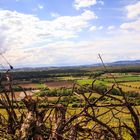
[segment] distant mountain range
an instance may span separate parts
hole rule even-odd
[[[13,70],[20,71],[33,71],[42,70],[40,71],[44,70],[59,69],[65,69],[70,68],[68,69],[74,68],[78,68],[91,67],[95,67],[102,66],[102,64],[100,63],[96,63],[94,64],[86,65],[72,66],[60,66],[56,67],[58,66],[54,67],[44,67],[46,66],[42,67],[30,67],[16,68]],[[117,61],[109,63],[105,63],[106,66],[119,66],[134,65],[140,65],[140,60],[127,60],[125,61]]]
[[[107,63],[107,65],[113,65],[111,66],[120,65],[140,65],[140,60],[128,60],[124,61],[118,61],[110,63]]]
[[[133,65],[140,65],[140,60],[127,60],[125,61],[118,61],[107,63],[104,64],[107,66],[120,66]],[[102,66],[102,63],[95,63],[97,64],[83,65],[78,67],[96,67],[94,66],[98,67],[96,66]]]
[[[35,70],[49,70],[47,69],[51,70],[49,69],[65,68],[77,68],[82,67],[80,68],[89,67],[93,67],[102,66],[102,64],[100,63],[96,63],[94,64],[86,65],[72,66],[64,66],[60,67],[62,66],[56,67],[45,67],[31,68],[24,68],[27,70],[32,70],[30,69]],[[119,66],[134,65],[140,65],[140,60],[127,60],[125,61],[117,61],[109,63],[105,63],[106,66]]]

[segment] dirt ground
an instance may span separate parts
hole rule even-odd
[[[50,88],[59,88],[64,87],[69,88],[73,87],[74,82],[72,81],[56,81],[52,82],[46,82],[47,87]]]

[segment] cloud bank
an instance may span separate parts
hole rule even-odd
[[[85,9],[100,2],[99,1],[91,0],[80,1],[75,0],[75,8],[79,9],[84,8],[80,11],[74,10],[81,14],[70,16],[62,16],[57,13],[49,13],[53,18],[48,20],[44,19],[40,19],[38,16],[30,14],[24,14],[16,11],[6,10],[0,10],[0,52],[2,52],[14,66],[60,66],[73,65],[90,64],[100,62],[98,58],[98,53],[103,54],[103,58],[105,62],[120,60],[133,59],[140,59],[139,55],[140,51],[139,47],[140,45],[140,27],[139,2],[131,5],[125,6],[125,20],[121,24],[117,26],[112,24],[107,26],[103,25],[96,25],[96,21],[101,19],[92,10]],[[133,8],[137,9],[134,14]],[[2,60],[0,59],[0,63],[3,63]]]

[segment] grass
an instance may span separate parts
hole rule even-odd
[[[129,76],[131,75],[127,76],[117,77],[115,78],[117,82],[124,82],[127,81],[125,82],[134,81],[140,81],[140,76]],[[113,81],[115,80],[112,78],[105,78],[104,81],[114,82]]]
[[[115,78],[117,82],[121,83],[119,85],[120,88],[121,86],[122,90],[126,92],[133,91],[139,92],[140,88],[140,82],[137,81],[140,81],[140,76],[138,75],[139,76],[130,75],[130,74],[125,76],[120,74],[116,75],[118,74],[116,72],[115,75],[119,76]],[[114,79],[112,78],[105,78],[104,75],[103,75],[100,80],[96,80],[94,84],[98,85],[99,84],[103,84],[109,86],[110,86],[114,83]],[[93,80],[94,79],[79,79],[81,80],[77,80],[77,83],[81,85],[90,84],[92,84]]]
[[[119,83],[119,87],[121,87],[123,91],[127,92],[131,91],[135,91],[138,92],[138,88],[137,90],[136,88],[123,85],[120,85]]]
[[[140,87],[140,82],[137,81],[140,81],[140,75],[135,76],[137,75],[130,74],[126,75],[121,73],[115,73],[113,74],[116,78],[116,81],[119,82],[120,86],[125,91],[135,91],[140,90],[140,89],[139,89],[135,87]],[[76,80],[78,84],[83,85],[88,84],[92,84],[92,83],[94,79],[88,79],[88,76],[84,76],[80,77],[64,76],[66,77],[58,77],[57,79],[59,82],[63,80]],[[101,84],[111,86],[114,81],[114,80],[111,76],[109,77],[108,75],[104,75],[99,78],[101,79],[96,80],[94,84],[98,85]],[[124,122],[126,122],[129,126],[133,127],[132,124],[132,122],[130,114],[126,114],[120,113],[116,116],[119,118]],[[83,109],[79,107],[73,108],[71,107],[73,103],[73,101],[68,108],[67,112],[67,116],[71,117],[73,115],[80,112]],[[47,87],[47,84],[24,84],[20,86],[28,88],[30,87],[35,88],[39,88],[43,89],[43,88]],[[101,120],[104,122],[107,122],[110,118],[112,114],[111,113],[108,113],[99,118]],[[104,101],[99,101],[98,105],[99,104],[115,103],[118,101],[110,100],[102,100]],[[114,126],[118,125],[118,120],[116,119],[114,119],[110,122],[110,126]],[[48,97],[48,101],[53,102],[57,101],[59,97],[55,97],[55,96],[53,97]],[[98,113],[101,114],[107,111],[109,109],[107,108],[100,108]],[[129,135],[124,130],[124,139],[127,140],[131,139]],[[92,93],[92,94],[90,98],[94,97],[99,99],[100,95],[96,93]],[[7,117],[7,112],[4,110],[6,109],[0,109],[0,113]],[[78,96],[74,95],[71,97],[75,97],[79,99],[83,99],[82,95]],[[94,122],[87,124],[87,127],[92,127],[94,123]],[[112,95],[113,96],[119,99],[122,99],[122,96]],[[58,83],[55,84],[55,80],[54,82],[54,87],[58,86]],[[90,93],[85,93],[86,97],[88,97]],[[138,111],[140,112],[140,106],[137,106]],[[16,113],[19,114],[18,110],[16,110]],[[61,98],[65,98],[65,96]],[[120,109],[119,107],[116,109]],[[69,97],[68,100],[70,100]],[[80,101],[79,105],[81,103]],[[25,109],[24,111],[26,111]],[[82,119],[81,117],[80,119]],[[62,84],[63,86],[63,83]],[[90,112],[90,109],[89,110]]]
[[[128,114],[127,114],[120,113],[116,116],[121,119],[122,122],[124,122],[129,126],[133,128],[134,127],[132,123],[131,116]],[[112,116],[112,113],[110,112],[98,118],[100,120],[105,123],[107,123]],[[68,116],[72,115],[76,113],[79,113],[81,110],[81,108],[75,108],[77,109],[69,108],[68,111]],[[100,108],[100,110],[95,110],[95,114],[97,115],[97,114],[99,115],[109,110],[108,108]],[[123,130],[123,136],[124,140],[131,140],[131,137],[123,128],[122,132]],[[118,123],[118,119],[115,119],[115,118],[111,120],[109,124],[111,126],[117,126],[119,122]],[[96,124],[94,123],[96,122],[92,121],[88,123],[86,127],[91,128]],[[83,120],[85,118],[79,118],[77,121]],[[140,112],[140,106],[137,106],[138,111]],[[119,110],[121,110],[121,108],[119,107],[116,108]],[[126,108],[122,111],[126,111],[127,110]],[[92,109],[89,109],[89,113],[91,110]],[[114,113],[116,112],[115,110]]]
[[[127,114],[120,113],[116,116],[122,120],[120,121],[127,123],[127,125],[131,126],[132,128],[133,126],[131,119],[131,116],[128,114]],[[79,113],[82,109],[83,108],[73,108],[69,107],[67,111],[67,117],[70,117],[75,114]],[[104,122],[104,123],[108,122],[108,121],[111,117],[111,112],[110,112],[106,114],[101,117],[97,118],[100,120]],[[107,108],[101,108],[96,112],[94,113],[99,115],[107,111],[108,110],[110,109]],[[118,124],[118,120],[116,119],[112,119],[112,121],[108,124],[111,126],[117,126]],[[131,138],[126,131],[122,130],[125,131],[122,133],[124,133],[123,137],[124,135],[124,140],[131,140]],[[5,110],[4,109],[0,109],[0,113],[2,113],[7,119],[7,114]],[[96,124],[92,121],[93,122],[88,123],[86,127],[91,128]],[[140,106],[137,106],[138,111],[140,112]],[[83,119],[84,118],[79,118],[77,121],[79,121]],[[94,97],[98,95],[95,94],[97,93],[93,94]],[[87,97],[89,94],[90,93],[86,93]],[[117,107],[118,110],[120,110],[120,107]],[[16,109],[16,113],[18,114],[19,113]],[[91,110],[92,109],[89,109],[89,113]],[[123,110],[126,111],[126,109]],[[76,123],[76,119],[75,122]]]
[[[89,78],[87,76],[77,77],[70,76],[66,76],[64,77],[59,77],[56,79],[61,80],[78,80],[76,79],[80,80],[78,79],[84,79]]]
[[[77,83],[81,85],[90,84],[92,84],[93,80],[94,79],[80,79],[82,80],[77,80]],[[97,84],[95,85],[100,84],[105,84],[105,85],[109,83],[106,81],[96,80],[94,84]]]
[[[132,87],[136,87],[140,88],[140,82],[126,82],[122,84]]]

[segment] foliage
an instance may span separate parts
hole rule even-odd
[[[50,89],[52,90],[48,89],[46,91],[46,89],[41,91],[41,92],[35,94],[40,97],[46,96],[50,97],[57,96],[55,97],[64,96],[72,95],[72,90],[71,89],[67,89],[64,88],[60,89]]]
[[[15,95],[11,77],[9,70],[3,73],[1,78],[0,85],[1,93],[0,104],[4,111],[3,112],[7,115],[0,114],[0,139],[11,139],[15,140],[20,139],[20,140],[31,139],[39,140],[48,139],[63,140],[67,139],[71,140],[82,139],[87,139],[122,140],[126,138],[129,139],[140,140],[140,128],[139,111],[134,103],[134,99],[140,99],[138,93],[131,93],[122,91],[117,82],[116,82],[110,86],[104,85],[103,83],[95,85],[94,81],[90,84],[82,85],[75,83],[72,89],[67,89],[63,88],[59,89],[45,89],[41,88],[41,92],[37,94],[38,97],[29,96],[24,89],[22,89],[25,96],[19,103]],[[53,96],[58,97],[56,101],[49,102],[48,98]],[[30,73],[33,78],[35,73]],[[123,118],[127,115],[127,119]],[[95,90],[97,95],[95,97]],[[41,75],[42,78],[45,75]]]

